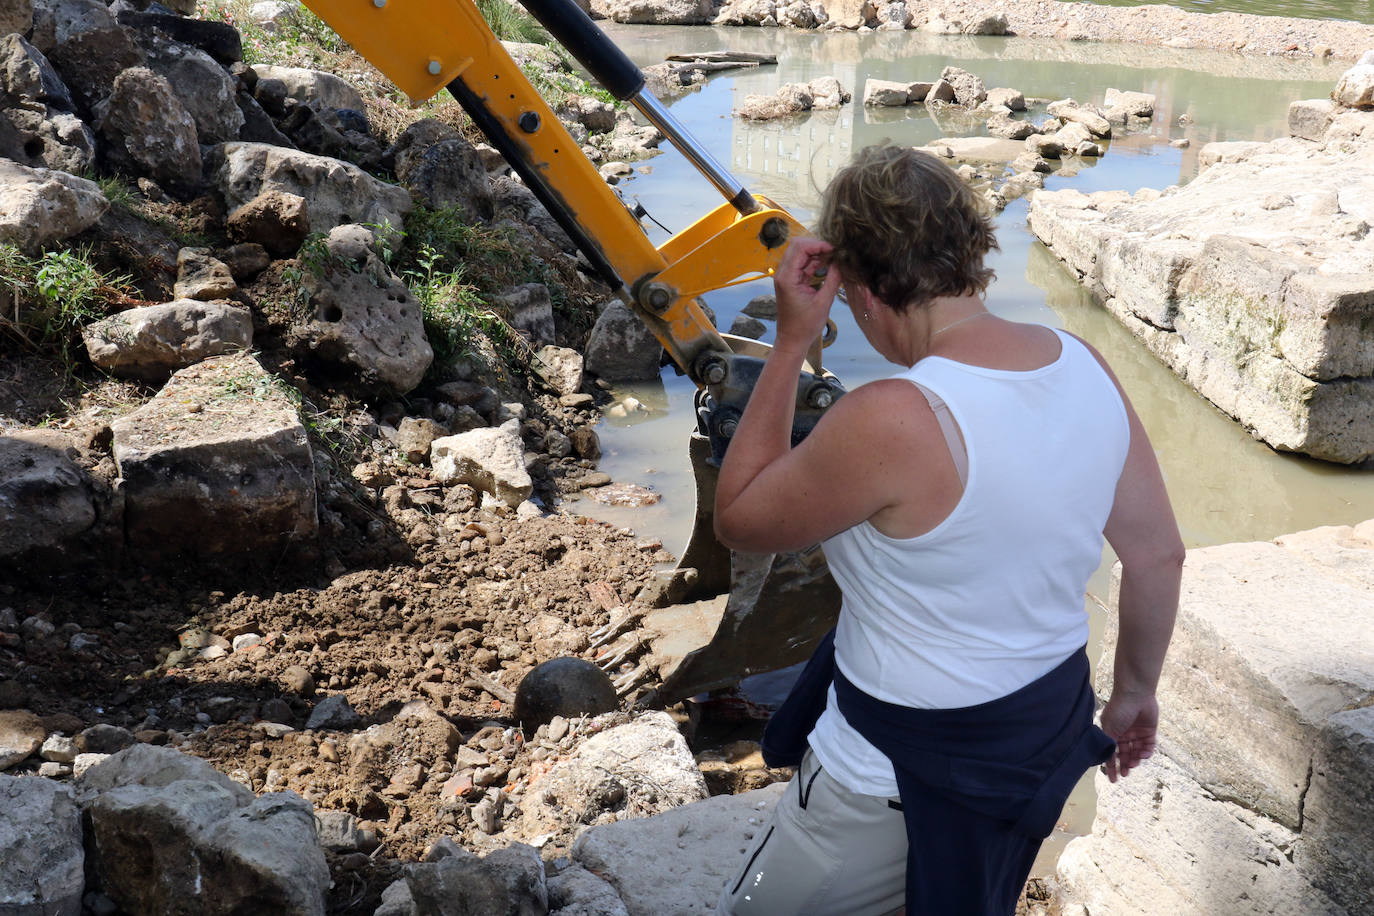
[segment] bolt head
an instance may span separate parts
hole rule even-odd
[[[380,9],[385,7],[387,3],[387,0],[372,0],[373,6]]]
[[[428,65],[427,69],[429,74],[437,76],[441,73],[442,69],[440,62],[437,60],[431,60]]]

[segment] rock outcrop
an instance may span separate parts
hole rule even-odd
[[[1374,642],[1366,622],[1374,612],[1374,527],[1373,520],[1354,527],[1321,528],[1260,543],[1231,544],[1191,551],[1185,566],[1179,619],[1160,685],[1161,745],[1154,759],[1114,786],[1098,776],[1098,812],[1091,835],[1071,842],[1058,865],[1060,903],[1123,916],[1158,912],[1261,913],[1364,913],[1374,906],[1374,866],[1366,853],[1374,844]],[[1109,691],[1115,637],[1115,616],[1110,617],[1097,677],[1099,694]]]
[[[1374,215],[1374,112],[1336,106],[1322,116],[1323,105],[1301,103],[1291,119],[1306,136],[1326,125],[1319,142],[1294,137],[1268,143],[1210,144],[1199,153],[1204,169],[1189,185],[1158,192],[1080,194],[1074,190],[1036,194],[1030,210],[1031,229],[1097,293],[1109,310],[1188,383],[1270,446],[1337,462],[1356,463],[1374,454],[1374,350],[1366,329],[1374,313],[1374,256],[1367,243]]]

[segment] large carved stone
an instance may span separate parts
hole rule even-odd
[[[1058,867],[1065,902],[1085,903],[1090,911],[1126,914],[1166,912],[1287,913],[1358,913],[1374,907],[1374,865],[1363,852],[1374,842],[1374,637],[1363,623],[1374,611],[1374,528],[1373,520],[1357,526],[1314,529],[1263,543],[1229,544],[1190,552],[1184,571],[1178,623],[1160,682],[1161,747],[1154,759],[1114,786],[1098,779],[1098,813],[1091,836],[1071,843]],[[1098,693],[1109,693],[1117,630],[1115,615],[1109,617],[1098,674]]]
[[[1320,143],[1286,138],[1267,144],[1210,144],[1200,158],[1210,164],[1194,182],[1169,192],[1101,193],[1087,196],[1070,191],[1036,193],[1030,209],[1031,229],[1101,297],[1106,307],[1193,387],[1269,445],[1337,462],[1359,462],[1374,454],[1374,344],[1366,330],[1374,315],[1374,253],[1367,241],[1374,214],[1374,139],[1333,138],[1343,115],[1364,115],[1344,108],[1332,121]]]
[[[153,554],[242,554],[267,546],[279,550],[285,539],[312,537],[317,528],[313,460],[306,432],[285,389],[248,354],[215,357],[178,372],[150,402],[113,422],[113,453],[124,486],[126,534],[129,545]]]

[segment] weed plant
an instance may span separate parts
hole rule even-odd
[[[126,298],[131,288],[129,277],[107,275],[92,265],[87,249],[48,251],[32,258],[13,245],[0,244],[0,298],[5,301],[0,313],[0,330],[35,351],[56,350],[69,374],[75,370],[80,329],[104,317],[110,301]]]

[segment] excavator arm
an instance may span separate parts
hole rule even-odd
[[[522,0],[527,9],[613,96],[634,106],[721,192],[724,202],[657,247],[526,78],[470,0],[304,0],[331,27],[417,103],[447,89],[583,253],[590,266],[646,324],[681,371],[697,385],[697,429],[690,446],[698,487],[697,517],[691,541],[680,564],[699,570],[692,598],[720,605],[721,617],[710,646],[673,661],[656,699],[667,702],[804,659],[838,611],[838,594],[818,551],[772,556],[730,554],[715,539],[711,529],[715,474],[768,350],[765,344],[718,334],[698,300],[705,293],[773,274],[789,239],[806,231],[792,216],[765,197],[752,195],[702,148],[647,89],[641,70],[570,0]],[[844,389],[821,365],[819,340],[798,383],[794,441],[800,441]]]

